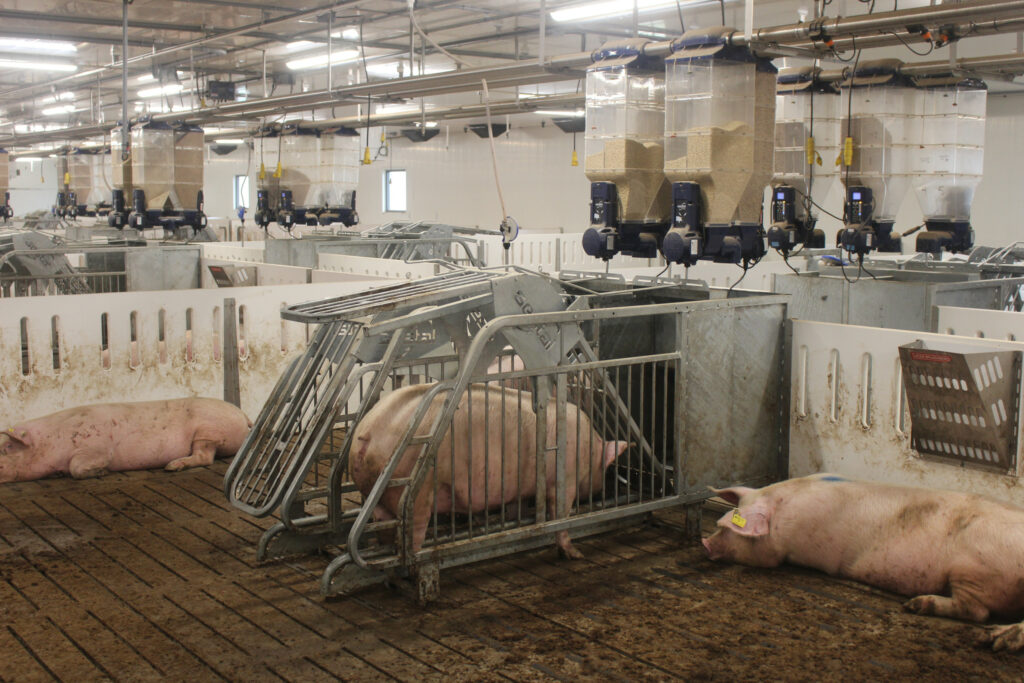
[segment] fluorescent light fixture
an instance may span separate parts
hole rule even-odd
[[[73,92],[68,91],[68,92],[57,93],[46,97],[41,100],[41,103],[46,104],[64,101],[72,101],[76,98]]]
[[[328,61],[328,56],[326,52],[321,54],[290,61],[285,64],[290,70],[300,70],[326,68]],[[343,50],[332,53],[331,58],[331,66],[352,61],[358,57],[359,52],[355,50]]]
[[[367,65],[367,71],[376,76],[393,78],[398,76],[399,61],[388,61],[386,62],[372,62]],[[427,64],[422,75],[430,75],[454,70],[451,67],[440,65]],[[420,74],[418,62],[414,67],[412,76],[419,76]],[[404,70],[408,68],[408,60],[401,62]],[[405,73],[405,77],[411,74]]]
[[[240,138],[223,138],[214,140],[215,144],[233,145],[244,144],[244,140]]]
[[[312,49],[323,45],[322,43],[314,41],[301,40],[287,43],[284,47],[284,52],[293,53],[300,52]]]
[[[144,83],[155,81],[157,79],[151,73],[147,73],[141,75],[134,79],[134,82],[139,84]]]
[[[0,69],[15,69],[47,71],[73,72],[77,71],[77,66],[66,62],[32,61],[13,59],[0,58]]]
[[[331,33],[331,36],[335,38],[341,38],[347,40],[357,41],[359,38],[359,29],[352,26],[341,31],[335,31]]]
[[[537,110],[532,113],[540,115],[558,117],[581,117],[585,116],[585,112],[581,110]]]
[[[375,107],[374,115],[387,115],[413,113],[422,111],[420,106],[415,104],[381,104]],[[429,111],[429,107],[426,109]]]
[[[48,116],[53,116],[75,112],[76,108],[74,104],[66,104],[62,105],[59,105],[52,107],[42,109],[42,114]]]
[[[143,98],[148,98],[176,94],[181,92],[183,88],[182,84],[175,83],[166,85],[143,89],[138,91],[137,96]]]
[[[25,156],[15,158],[15,162],[26,162],[30,163],[43,161],[41,157]]]
[[[88,140],[79,144],[78,146],[84,148],[90,148],[101,147],[104,145],[104,141],[94,140]]]
[[[77,53],[77,49],[73,43],[62,41],[43,40],[37,39],[5,38],[0,38],[0,51],[48,55],[68,55]]]
[[[676,0],[600,0],[555,10],[550,13],[552,19],[559,22],[576,21],[584,21],[599,18],[615,17],[632,13],[635,5],[638,12],[642,12],[668,8],[676,6]]]

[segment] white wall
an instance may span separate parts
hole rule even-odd
[[[205,150],[204,187],[205,212],[212,219],[236,219],[233,201],[233,184],[235,175],[250,175],[250,210],[246,215],[247,222],[251,222],[252,213],[255,209],[255,175],[258,169],[249,167],[253,163],[249,148],[245,145],[240,145],[229,155],[219,155],[212,152],[208,144]]]
[[[28,213],[41,210],[49,211],[56,201],[57,185],[57,170],[55,160],[45,157],[42,161],[12,161],[9,165],[9,173],[11,204],[16,216],[22,216]]]
[[[393,139],[388,156],[360,169],[357,206],[362,225],[370,225],[397,219],[419,219],[439,221],[470,227],[496,229],[502,216],[495,183],[488,140],[465,130],[460,121],[442,125],[441,133],[428,142],[413,143],[404,138]],[[576,135],[580,166],[571,167],[572,137],[549,123],[541,129],[539,117],[533,116],[533,120],[514,125],[506,134],[494,139],[506,209],[520,224],[523,229],[579,231],[586,227],[589,184],[583,174],[583,134]],[[403,213],[384,213],[382,202],[383,176],[386,169],[404,169],[408,171],[408,211]],[[371,131],[371,152],[379,143],[380,131]]]
[[[1024,214],[1024,181],[1021,174],[1021,164],[1024,159],[1024,94],[990,94],[988,98],[988,110],[986,128],[984,172],[982,181],[977,191],[972,211],[972,224],[976,230],[976,243],[987,245],[1003,245],[1024,238],[1024,232],[1021,228],[1021,219]]]

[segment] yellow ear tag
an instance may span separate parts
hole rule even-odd
[[[734,512],[731,519],[732,524],[733,524],[740,528],[744,528],[747,524],[747,520],[743,517],[742,517],[737,508]]]

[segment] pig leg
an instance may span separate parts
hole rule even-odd
[[[378,505],[374,508],[373,517],[375,522],[391,521],[396,517],[386,508],[382,505]],[[394,545],[395,541],[395,532],[394,528],[380,530],[377,533],[377,538],[382,545]]]
[[[190,467],[205,466],[213,464],[216,450],[216,442],[207,440],[195,440],[192,444],[191,455],[169,461],[164,468],[169,471],[179,471]]]
[[[1015,624],[989,627],[986,633],[981,639],[981,643],[990,643],[995,651],[1003,650],[1014,651],[1024,649],[1024,622]]]
[[[555,539],[556,545],[559,549],[561,555],[565,558],[571,560],[580,560],[584,559],[584,555],[572,545],[568,531],[564,530],[555,533]],[[556,493],[554,489],[549,489],[546,493],[546,500],[547,516],[548,520],[552,520],[556,519]],[[567,501],[567,505],[571,508],[573,501]]]
[[[984,589],[979,585],[973,585],[978,581],[969,582],[953,578],[950,582],[951,586],[951,597],[935,595],[923,595],[917,596],[904,603],[905,610],[922,615],[931,615],[979,622],[987,620],[990,611],[976,593]]]
[[[580,560],[584,559],[584,555],[572,545],[568,531],[561,531],[556,533],[556,544],[560,550],[561,554],[567,559],[574,560]]]
[[[107,453],[107,457],[105,458],[79,452],[73,455],[69,461],[68,471],[71,477],[78,479],[101,477],[108,473],[108,467],[110,462],[113,457],[113,451]]]

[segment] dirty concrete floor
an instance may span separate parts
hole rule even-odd
[[[94,481],[53,480],[0,486],[0,680],[147,680],[163,678],[198,680],[564,680],[1022,680],[1024,656],[990,652],[973,644],[981,629],[970,624],[904,614],[896,596],[801,569],[761,570],[711,563],[697,545],[684,545],[675,529],[646,524],[576,543],[587,559],[577,562],[560,561],[552,548],[442,572],[441,599],[424,609],[416,606],[408,590],[380,587],[344,599],[321,600],[316,589],[327,558],[316,555],[257,567],[254,552],[261,531],[274,521],[247,518],[228,505],[220,489],[225,463],[175,474],[156,471],[113,475]],[[680,523],[679,514],[666,514],[663,521]]]

